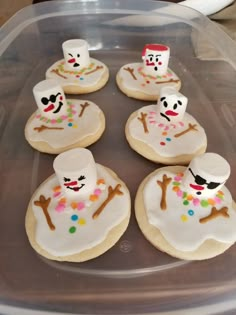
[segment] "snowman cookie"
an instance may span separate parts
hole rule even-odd
[[[194,156],[205,152],[207,144],[207,138],[204,130],[196,120],[189,114],[185,112],[188,101],[186,97],[171,87],[163,87],[160,91],[160,98],[157,105],[151,105],[143,107],[131,114],[126,124],[125,133],[130,146],[141,155],[155,162],[171,165],[172,164],[188,164]]]
[[[97,141],[103,133],[105,128],[105,118],[103,113],[99,107],[91,101],[74,99],[66,99],[63,90],[56,80],[45,80],[40,82],[33,88],[33,92],[38,109],[35,113],[33,113],[27,122],[25,128],[25,135],[26,139],[32,147],[42,152],[56,154],[75,147],[85,147]]]
[[[113,171],[101,165],[96,164],[90,151],[83,148],[76,148],[60,154],[55,158],[53,166],[56,174],[53,175],[40,185],[33,195],[28,207],[25,221],[27,234],[32,247],[41,255],[49,259],[61,261],[82,262],[96,257],[102,254],[113,246],[120,238],[125,231],[128,225],[130,216],[130,195],[126,186],[117,176]]]
[[[171,166],[158,169],[145,178],[141,184],[136,195],[135,206],[136,217],[140,228],[145,236],[155,247],[168,254],[175,257],[188,260],[201,260],[211,258],[222,253],[235,243],[236,239],[236,205],[229,191],[224,185],[230,174],[230,167],[227,161],[217,154],[213,153],[206,153],[194,158],[187,168],[179,166]]]
[[[67,41],[63,43],[62,47],[64,56],[64,59],[60,60],[55,63],[47,70],[46,74],[46,78],[51,79],[55,79],[62,87],[65,93],[70,94],[81,94],[88,93],[96,91],[100,89],[107,83],[109,76],[109,70],[105,64],[93,58],[90,58],[88,48],[88,44],[85,40],[79,39],[73,39]]]
[[[170,69],[168,67],[170,52],[170,50],[168,46],[157,44],[146,44],[142,52],[143,63],[133,63],[127,64],[122,67],[117,74],[116,81],[118,86],[123,93],[130,97],[142,100],[152,101],[158,99],[160,94],[160,88],[164,86],[169,86],[173,87],[177,90],[179,90],[181,86],[181,82],[178,76]]]

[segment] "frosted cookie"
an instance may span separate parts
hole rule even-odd
[[[103,133],[105,128],[105,118],[103,113],[99,107],[91,101],[85,100],[69,99],[67,100],[61,87],[55,80],[45,80],[40,82],[33,88],[33,92],[38,109],[35,113],[33,113],[27,122],[25,128],[25,135],[26,139],[32,147],[42,152],[56,154],[75,147],[85,147],[97,141]]]
[[[166,167],[158,169],[145,178],[141,184],[136,195],[135,206],[136,217],[140,228],[145,236],[155,247],[168,254],[175,257],[188,260],[201,260],[211,258],[222,253],[235,243],[236,239],[236,206],[229,191],[224,185],[230,174],[230,167],[227,161],[217,154],[213,153],[207,153],[194,158],[187,168],[179,166]]]
[[[143,63],[132,63],[124,65],[117,73],[116,81],[118,86],[123,93],[130,97],[142,100],[157,100],[160,94],[160,88],[164,86],[169,86],[173,87],[177,90],[179,90],[181,86],[181,82],[179,78],[172,70],[168,68],[170,50],[168,46],[157,44],[147,44],[142,51],[142,55]]]
[[[70,150],[59,155],[55,158],[53,166],[56,174],[53,175],[40,185],[33,195],[28,207],[25,221],[27,234],[32,247],[41,255],[49,259],[61,261],[82,262],[96,257],[102,254],[112,247],[120,238],[125,231],[128,225],[130,216],[130,195],[126,186],[117,176],[113,171],[101,165],[96,164],[90,151],[82,148],[78,148]]]
[[[140,154],[148,159],[158,163],[169,164],[188,164],[194,156],[205,152],[207,144],[207,138],[204,130],[196,120],[189,114],[185,112],[188,101],[186,97],[171,87],[163,87],[160,91],[160,99],[156,105],[145,106],[131,114],[126,124],[125,132],[127,140],[132,148]]]
[[[100,89],[107,83],[109,76],[109,70],[105,64],[93,58],[90,58],[88,48],[88,44],[85,40],[79,39],[73,39],[67,41],[63,43],[62,47],[64,56],[64,59],[60,60],[55,63],[47,70],[46,74],[46,78],[51,79],[55,79],[62,87],[65,93],[72,94],[81,94],[88,93],[96,91]]]

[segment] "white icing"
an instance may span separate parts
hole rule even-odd
[[[97,201],[90,203],[90,207],[82,210],[74,210],[70,207],[68,207],[62,212],[57,212],[55,209],[58,203],[58,199],[53,196],[53,187],[57,186],[59,183],[55,176],[51,177],[45,184],[38,189],[32,203],[33,212],[37,221],[36,226],[36,241],[41,247],[54,256],[65,256],[79,253],[86,249],[90,249],[104,241],[110,231],[121,222],[129,215],[130,203],[130,199],[129,192],[122,185],[120,189],[123,193],[123,195],[115,195],[113,199],[108,203],[100,215],[95,220],[91,217],[97,209],[107,197],[108,193],[108,186],[111,185],[113,189],[118,183],[103,166],[96,164],[97,168],[98,178],[102,178],[105,180],[106,188],[99,197]],[[50,230],[46,221],[45,217],[41,208],[34,205],[34,201],[39,199],[40,195],[44,195],[46,199],[50,197],[52,198],[48,211],[55,227],[54,231]],[[76,214],[81,219],[85,220],[85,224],[81,225],[71,220],[71,216]],[[71,226],[76,226],[76,232],[72,234],[68,232]]]
[[[155,95],[159,94],[160,88],[166,85],[175,87],[181,82],[179,81],[178,83],[172,82],[168,82],[172,79],[173,80],[180,80],[178,77],[172,70],[168,69],[168,70],[167,74],[163,76],[159,76],[155,78],[151,76],[151,77],[147,75],[146,77],[145,77],[139,73],[141,72],[137,70],[141,68],[143,69],[143,67],[142,63],[130,63],[132,64],[127,64],[125,65],[120,69],[118,74],[120,79],[123,80],[123,83],[127,89],[135,91],[142,92],[149,95]],[[134,79],[130,73],[126,70],[123,70],[129,68],[135,69],[134,70],[133,74],[135,75],[136,79],[137,80]],[[161,83],[162,82],[166,82],[167,80],[167,83]]]
[[[67,70],[64,65],[65,61],[64,59],[60,60],[55,63],[47,70],[46,75],[47,78],[52,78],[58,81],[62,87],[65,86],[72,85],[82,87],[80,88],[86,87],[90,87],[95,85],[99,82],[106,71],[107,68],[105,64],[95,59],[91,58],[90,57],[90,61],[92,65],[87,67],[83,72],[84,73],[78,74],[81,70],[71,70],[70,69],[68,73]],[[102,67],[102,68],[92,73],[88,74],[85,74],[96,69],[97,66]],[[56,71],[54,70],[58,70],[60,75],[59,75],[51,71]],[[60,67],[61,63],[64,70],[64,71],[60,70]],[[65,78],[61,77],[63,76],[67,78]]]
[[[152,148],[158,154],[164,157],[174,157],[183,154],[190,154],[195,152],[199,149],[206,145],[207,141],[205,131],[191,115],[185,112],[184,118],[181,123],[163,124],[164,123],[159,124],[156,119],[156,109],[157,105],[150,105],[142,108],[138,110],[138,116],[131,120],[128,126],[129,133],[131,137],[138,140],[143,142]],[[173,136],[187,129],[189,123],[198,125],[196,127],[198,131],[191,131],[178,138]],[[145,133],[142,123],[137,118],[141,116],[141,112],[149,114],[146,119],[148,129],[149,133]],[[164,132],[168,133],[164,136],[162,135],[163,131]],[[165,142],[165,145],[161,145],[161,142]],[[170,141],[166,140],[167,138],[172,140]]]
[[[69,121],[70,117],[64,118],[66,119],[59,123],[55,122],[54,123],[48,122],[47,124],[47,119],[43,120],[36,118],[41,113],[37,110],[34,117],[26,126],[26,134],[27,138],[31,141],[42,141],[47,143],[55,149],[70,145],[82,140],[88,136],[96,134],[100,127],[101,123],[100,115],[101,111],[97,105],[90,101],[82,100],[68,99],[67,104],[71,103],[74,107],[72,109],[74,113],[72,119],[74,120],[71,122]],[[40,125],[45,125],[48,127],[65,128],[62,130],[46,130],[39,132],[33,129],[42,126]],[[85,102],[89,103],[89,106],[85,108],[82,117],[78,117],[82,108],[80,105],[85,103]],[[69,125],[72,124],[71,128]]]
[[[176,174],[169,171],[162,170],[149,179],[145,186],[143,191],[144,203],[149,223],[159,229],[166,240],[176,249],[182,251],[194,251],[205,241],[209,239],[213,239],[220,242],[227,243],[232,243],[236,241],[236,212],[232,206],[232,198],[230,193],[226,187],[222,187],[221,191],[224,193],[224,200],[219,204],[215,206],[218,210],[225,206],[229,208],[228,210],[229,218],[227,218],[220,216],[205,223],[200,223],[199,219],[208,216],[211,212],[211,204],[207,207],[195,206],[192,203],[188,205],[183,205],[183,199],[176,194],[172,189],[173,187],[172,183],[168,184],[166,197],[167,203],[167,209],[162,211],[160,207],[161,193],[161,188],[157,184],[157,180],[162,181],[162,176],[165,174],[173,179]],[[194,210],[194,215],[192,216],[188,215],[188,210]],[[182,214],[187,217],[187,221],[184,222],[181,218]]]

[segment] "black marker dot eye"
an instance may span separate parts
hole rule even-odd
[[[182,102],[179,100],[177,101],[179,105],[182,105]]]
[[[159,60],[159,58],[156,58],[156,62],[160,61]]]
[[[174,103],[173,109],[177,109],[177,106],[179,105],[175,104]]]
[[[47,105],[49,101],[46,97],[43,97],[41,100],[41,102],[45,105]]]
[[[168,104],[165,100],[163,104],[165,108],[166,106],[167,108]]]
[[[70,180],[69,178],[65,178],[64,176],[64,181],[67,182],[71,181]]]
[[[166,97],[162,97],[160,100],[162,101],[166,99]]]
[[[78,179],[80,181],[86,178],[84,177],[86,176],[81,175]]]
[[[80,56],[80,54],[77,54],[78,59]]]
[[[154,57],[150,57],[150,61],[152,62],[153,58]]]

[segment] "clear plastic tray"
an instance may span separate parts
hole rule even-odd
[[[107,123],[106,130],[100,141],[90,147],[97,162],[112,168],[126,183],[130,190],[133,204],[136,191],[143,178],[159,166],[143,158],[130,149],[124,135],[124,126],[129,115],[138,108],[150,103],[128,98],[119,91],[115,82],[115,76],[119,68],[126,63],[139,61],[145,43],[158,42],[169,45],[171,49],[170,66],[182,79],[182,91],[189,99],[188,110],[204,127],[208,137],[208,150],[222,154],[231,164],[232,173],[227,185],[236,200],[236,88],[236,45],[218,28],[205,17],[190,9],[177,5],[158,1],[128,0],[91,0],[87,1],[55,1],[27,7],[18,13],[0,30],[0,62],[1,78],[0,107],[0,263],[0,312],[4,313],[35,314],[36,310],[67,313],[88,314],[208,314],[235,314],[236,308],[236,246],[231,247],[226,253],[208,261],[188,262],[177,260],[157,250],[145,240],[138,227],[133,213],[128,229],[116,246],[97,259],[80,264],[49,261],[37,255],[30,246],[25,233],[24,218],[30,197],[39,184],[53,173],[52,163],[54,156],[36,152],[28,145],[24,137],[24,127],[28,118],[36,108],[32,93],[33,86],[44,78],[46,69],[54,62],[62,57],[61,42],[73,38],[84,38],[89,42],[91,55],[107,64],[110,70],[109,83],[100,91],[74,98],[87,98],[97,103],[104,111]],[[208,60],[196,57],[203,40],[213,51],[214,59]]]

